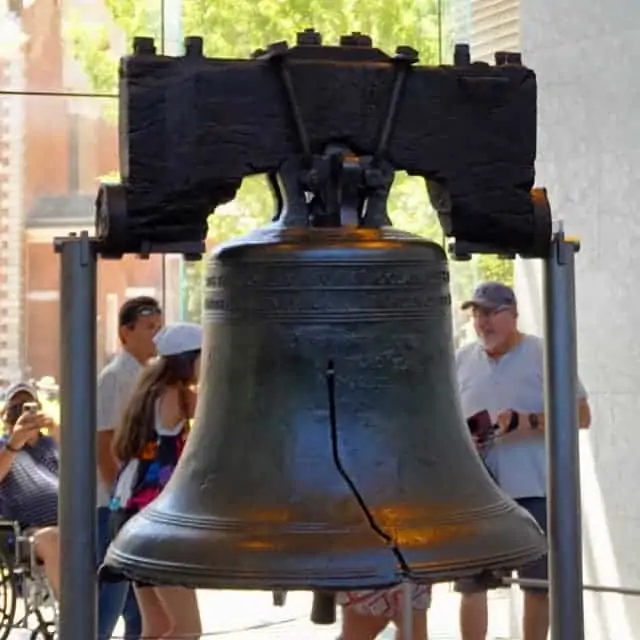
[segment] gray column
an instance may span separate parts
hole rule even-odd
[[[59,636],[60,640],[94,640],[97,634],[96,613],[97,597],[96,574],[96,420],[96,258],[87,233],[77,237],[69,237],[55,242],[61,261],[61,384],[61,442],[59,520],[61,543],[61,582]]]
[[[574,254],[577,248],[560,233],[554,239],[550,256],[544,263],[545,406],[548,467],[549,570],[550,586],[551,640],[584,640],[584,633],[582,579],[582,563],[578,442],[576,334],[574,271]]]

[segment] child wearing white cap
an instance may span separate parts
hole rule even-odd
[[[182,453],[195,407],[195,393],[193,389],[198,381],[203,334],[201,326],[193,323],[176,323],[164,327],[154,337],[158,358],[145,368],[114,436],[114,453],[122,465],[110,500],[112,531],[115,536],[124,523],[155,499],[166,485],[174,470]],[[137,599],[142,614],[143,626],[142,637],[167,637],[170,633],[178,637],[200,637],[201,623],[194,590],[177,587],[156,587],[148,585],[135,585]]]

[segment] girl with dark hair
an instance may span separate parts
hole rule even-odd
[[[185,444],[196,403],[195,386],[198,380],[202,339],[202,328],[192,322],[165,326],[154,338],[159,357],[144,369],[114,436],[113,450],[121,466],[114,488],[110,505],[112,532],[114,537],[126,521],[153,501],[165,487],[176,466]],[[145,585],[134,585],[143,621],[142,637],[149,638],[185,637],[196,638],[202,633],[195,591],[179,587],[157,587]]]

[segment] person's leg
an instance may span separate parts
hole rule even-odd
[[[344,606],[342,613],[342,628],[340,640],[374,640],[388,626],[390,619],[385,616],[379,616],[368,613],[363,613],[354,607],[350,606]]]
[[[178,587],[162,587],[154,589],[156,593],[163,605],[165,612],[171,620],[172,624],[170,630],[166,633],[165,637],[187,637],[197,640],[202,633],[202,628],[197,599],[195,590]]]
[[[138,640],[142,635],[142,618],[136,595],[136,591],[133,587],[129,585],[123,608],[122,616],[125,622],[124,636],[125,640]]]
[[[342,624],[340,640],[374,640],[388,625],[391,621],[393,610],[393,602],[389,595],[389,590],[357,590],[359,591],[339,592],[337,596],[337,602],[342,606]]]
[[[118,620],[122,613],[129,585],[125,582],[112,583],[100,580],[98,584],[98,640],[110,640]],[[110,542],[109,521],[110,511],[107,507],[98,509],[98,532],[97,566],[101,566]]]
[[[488,628],[488,618],[487,595],[486,589],[474,578],[459,579],[455,584],[455,590],[461,594],[460,611],[460,630],[462,640],[486,640]]]
[[[59,600],[60,586],[60,556],[59,531],[57,527],[48,527],[37,531],[33,535],[34,549],[36,556],[43,564],[45,574],[52,592],[56,600]]]
[[[524,602],[523,607],[523,640],[546,640],[549,629],[549,610],[548,589],[542,588],[523,587]],[[525,498],[517,502],[532,515],[546,534],[547,530],[547,511],[545,498]],[[533,580],[548,580],[548,558],[546,555],[523,568],[518,572],[518,578]]]
[[[523,621],[523,640],[546,640],[549,629],[549,605],[548,594],[547,590],[525,589],[524,594]]]
[[[159,640],[168,636],[172,631],[172,621],[166,612],[164,604],[158,594],[158,589],[151,587],[136,586],[131,590],[135,590],[136,600],[139,606],[142,624],[142,637],[146,640]]]

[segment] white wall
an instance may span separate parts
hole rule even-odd
[[[539,84],[539,138],[538,185],[548,187],[555,216],[564,219],[568,234],[581,236],[583,247],[577,258],[578,345],[580,374],[590,393],[594,417],[591,431],[581,436],[586,581],[640,587],[640,343],[638,335],[640,260],[640,216],[638,210],[640,191],[640,6],[636,0],[521,0],[521,38],[525,63],[537,71]],[[611,595],[586,596],[587,638],[602,640],[640,640],[640,599]],[[540,332],[540,273],[532,263],[518,263],[517,284],[525,327]]]

